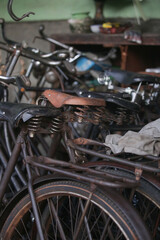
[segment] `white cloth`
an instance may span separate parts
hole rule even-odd
[[[159,156],[160,154],[160,119],[158,119],[146,125],[138,132],[129,131],[125,134],[123,136],[116,134],[107,135],[105,141],[105,145],[110,148],[113,153],[122,153],[120,152],[133,153],[139,155],[148,155]]]

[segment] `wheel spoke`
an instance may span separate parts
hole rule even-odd
[[[70,215],[71,227],[71,233],[73,239],[73,215],[72,217],[73,212],[71,200],[71,198],[69,195],[69,211]]]
[[[79,222],[79,224],[77,229],[74,235],[74,236],[73,240],[76,240],[80,231],[84,218],[89,207],[92,195],[94,194],[92,193],[90,193],[85,206],[84,209],[83,213]]]
[[[24,220],[21,220],[23,227],[25,230],[28,240],[30,240],[30,238],[27,230],[23,221]]]
[[[88,222],[86,215],[84,218],[85,226],[87,233],[88,239],[91,240],[92,240],[91,232]],[[80,200],[80,204],[82,212],[84,212],[84,207],[82,201],[83,200]],[[85,228],[84,231],[85,233]],[[83,237],[83,233],[82,236]],[[91,209],[91,208],[90,207],[90,209]],[[84,239],[85,238],[83,238],[83,239]]]
[[[79,203],[77,203],[76,212],[75,222],[74,227],[74,232],[76,230],[79,222],[80,206],[80,199],[76,201]]]
[[[145,227],[138,216],[135,213],[132,208],[128,212],[129,206],[128,204],[126,208],[118,199],[119,195],[115,194],[117,198],[113,199],[111,194],[109,197],[97,189],[96,188],[92,194],[90,191],[90,187],[84,184],[72,181],[55,181],[42,185],[33,191],[35,192],[39,215],[42,221],[43,233],[45,233],[44,238],[52,240],[122,240],[126,239],[135,240],[137,235],[142,239],[148,240],[147,236],[148,232],[145,232]],[[32,207],[29,194],[28,194],[17,203],[6,220],[1,231],[5,240],[8,239],[12,240],[17,239],[31,240],[32,239],[39,240],[38,230],[37,229],[34,218],[32,216]],[[140,229],[135,228],[135,223],[134,218],[137,220],[141,227]],[[136,229],[136,235],[132,230]]]
[[[103,222],[106,222],[107,221],[107,217],[105,213],[103,211],[99,211],[95,213],[94,206],[92,210],[92,208],[90,208],[91,217],[95,216],[94,217],[94,224],[92,221],[92,226],[90,230],[91,232],[95,229],[97,230],[95,231],[94,232],[95,235],[98,231],[99,235],[96,237],[99,238],[98,236],[101,236],[101,231],[103,231],[98,228],[103,228],[103,226],[101,218],[104,219]]]
[[[108,235],[110,240],[115,240],[111,230],[113,228],[109,226],[108,227]]]
[[[54,223],[53,217],[54,219],[51,208],[50,201],[48,198],[47,200],[49,208],[49,210],[51,218],[52,225],[52,229],[54,233],[55,239],[57,239],[57,230],[56,232],[57,229]]]
[[[153,230],[153,236],[152,236],[154,239],[158,228],[160,225],[160,212],[159,212],[155,226]]]
[[[110,218],[108,218],[105,225],[103,229],[103,232],[102,232],[100,240],[105,240],[106,236],[106,232],[108,228],[108,225],[110,221]]]
[[[50,200],[50,204],[52,213],[57,224],[57,227],[59,231],[60,235],[62,239],[63,240],[67,240],[65,236],[65,234],[63,230],[63,228],[61,224],[60,220],[57,213],[57,210],[56,210],[52,200]]]

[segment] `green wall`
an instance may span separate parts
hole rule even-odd
[[[35,15],[31,16],[24,21],[53,20],[67,19],[71,17],[71,13],[74,12],[89,11],[92,18],[94,16],[95,10],[94,0],[14,0],[13,6],[13,10],[16,15],[19,16],[23,15],[26,12],[31,11],[35,12]],[[105,0],[104,15],[107,19],[107,17],[125,17],[129,18],[136,17],[134,8],[131,0]],[[144,13],[147,18],[160,18],[160,0],[141,0],[141,5]],[[7,21],[13,21],[8,14],[7,9],[7,0],[0,0],[0,17],[4,18]]]

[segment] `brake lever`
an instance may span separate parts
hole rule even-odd
[[[8,6],[7,4],[8,12],[9,14],[14,21],[20,21],[25,18],[28,17],[29,17],[30,14],[34,15],[35,13],[34,12],[30,12],[26,13],[24,15],[23,14],[21,18],[20,16],[20,18],[16,16],[13,12],[12,8],[13,0],[8,0]]]

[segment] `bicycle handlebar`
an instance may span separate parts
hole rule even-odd
[[[10,84],[16,84],[17,88],[18,86],[19,91],[23,93],[23,92],[28,91],[42,92],[46,90],[50,89],[52,88],[46,87],[37,87],[31,86],[31,83],[29,78],[23,75],[19,76],[8,76],[10,77],[4,76],[0,76],[0,83],[1,83],[5,86],[9,85]],[[76,94],[76,92],[72,90],[65,90],[66,93],[72,94]],[[61,89],[54,89],[57,91],[61,91]]]
[[[82,52],[78,50],[73,47],[69,46],[54,39],[49,37],[44,33],[44,29],[45,29],[44,25],[41,25],[39,28],[39,33],[42,38],[42,39],[54,44],[63,48],[67,50],[68,50],[69,53],[76,53],[74,54],[79,56],[78,57],[82,56],[86,57],[91,60],[95,61],[100,62],[107,60],[107,59],[112,56],[111,55],[115,54],[116,50],[115,48],[110,50],[108,54],[106,56],[102,57],[98,57],[96,54],[88,52],[86,53]]]
[[[45,29],[44,25],[41,25],[39,28],[39,32],[42,38],[43,39],[48,41],[65,49],[70,50],[74,49],[75,50],[74,48],[60,42],[45,35],[44,33],[44,29]]]
[[[31,83],[28,77],[27,77],[23,75],[21,76],[0,76],[0,82],[6,84],[12,84],[16,83],[19,89],[23,87],[25,88],[30,86],[31,84]]]
[[[35,49],[27,48],[23,48],[19,51],[21,51],[21,56],[26,57],[30,59],[35,59],[33,60],[38,61],[45,65],[50,66],[57,66],[61,64],[61,61],[52,61],[51,59],[47,58],[42,58],[38,52],[34,52],[33,50]],[[14,47],[8,46],[2,42],[0,42],[0,49],[2,49],[8,52],[13,53],[17,50]]]
[[[8,12],[11,17],[14,21],[19,21],[27,17],[29,17],[30,14],[34,15],[35,13],[34,12],[30,12],[23,14],[20,18],[16,16],[13,12],[12,8],[13,0],[8,0],[8,2],[7,6]]]
[[[13,45],[13,47],[17,47],[22,48],[22,53],[20,54],[29,58],[32,58],[45,64],[52,66],[58,65],[61,63],[59,62],[50,60],[50,59],[47,60],[46,58],[50,58],[51,57],[55,55],[61,51],[61,57],[63,52],[64,55],[66,55],[66,59],[69,55],[70,59],[69,61],[71,62],[75,60],[81,56],[87,57],[89,59],[95,61],[100,62],[109,58],[111,54],[110,53],[105,56],[104,58],[100,58],[95,54],[88,52],[90,53],[85,53],[78,50],[71,46],[69,46],[58,41],[49,37],[45,34],[44,33],[44,29],[45,29],[44,25],[41,25],[39,29],[39,32],[43,40],[45,40],[58,46],[64,49],[65,50],[60,50],[49,53],[43,53],[35,56],[29,56],[33,53],[35,54],[36,49],[38,52],[38,49],[33,48],[24,46],[23,42],[21,43],[11,40],[10,39],[6,37],[5,30],[5,22],[3,18],[0,18],[0,22],[2,30],[2,36],[5,42],[9,45]],[[60,58],[61,60],[65,58],[65,56],[63,56],[62,59]],[[41,58],[46,59],[46,61],[39,58]]]

